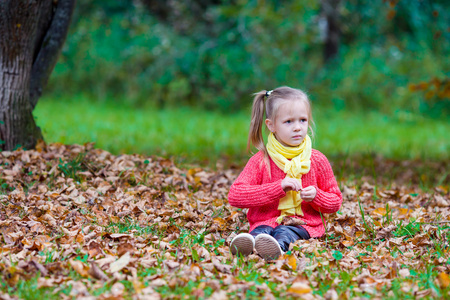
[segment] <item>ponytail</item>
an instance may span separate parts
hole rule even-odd
[[[263,125],[265,108],[264,105],[264,98],[267,91],[261,91],[254,94],[255,96],[253,101],[251,119],[247,146],[247,150],[250,151],[253,144],[258,150],[264,151],[265,147],[263,138],[262,133],[262,129]]]
[[[255,96],[253,101],[251,119],[247,146],[247,150],[250,151],[253,144],[256,148],[264,153],[264,160],[268,168],[270,174],[270,165],[268,152],[265,145],[262,133],[263,123],[264,125],[265,105],[264,100],[267,95],[267,91],[264,90],[254,94]]]

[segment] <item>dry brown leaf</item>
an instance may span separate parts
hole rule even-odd
[[[351,200],[356,194],[357,193],[356,189],[352,188],[347,187],[349,186],[344,185],[343,191],[342,194],[343,198],[347,200]]]
[[[46,277],[48,274],[48,272],[46,268],[38,262],[34,260],[33,260],[29,263],[31,264],[40,272],[42,276]]]
[[[395,225],[389,225],[389,226],[382,228],[377,232],[376,239],[388,239],[391,235],[392,231],[396,230],[397,228],[397,226]]]
[[[170,269],[174,269],[179,267],[180,265],[180,263],[173,261],[172,261],[168,260],[170,261],[165,261],[164,264]]]
[[[282,225],[288,226],[305,225],[306,223],[306,222],[298,218],[292,217],[284,217],[282,221]]]
[[[92,262],[91,261],[90,266],[91,266],[88,272],[89,275],[96,279],[106,281],[108,280],[108,278],[104,272],[98,267],[96,263]]]
[[[125,290],[125,286],[121,282],[117,282],[115,283],[114,283],[110,290],[111,294],[115,297],[122,296]]]
[[[135,249],[135,247],[129,243],[125,242],[118,245],[117,251],[117,255],[120,256],[121,256],[128,252],[132,255],[134,253]]]
[[[204,297],[201,293],[209,286],[216,292],[215,297],[225,296],[232,289],[238,298],[251,286],[251,282],[238,278],[242,271],[230,262],[229,242],[237,232],[248,232],[247,209],[239,210],[227,204],[227,194],[230,186],[239,173],[239,168],[211,171],[200,168],[188,170],[179,169],[172,161],[154,157],[148,158],[137,155],[114,155],[90,145],[44,145],[40,150],[5,152],[0,154],[0,175],[3,179],[0,205],[0,280],[13,286],[40,271],[43,277],[38,278],[38,287],[49,287],[62,298],[90,298],[89,292],[97,289],[107,282],[115,283],[128,281],[135,288],[126,295],[121,285],[114,286],[113,291],[99,295],[100,299],[145,298],[162,298],[151,288],[164,285],[174,288],[184,288],[189,280],[201,283],[192,289],[192,296]],[[358,193],[354,187],[359,183],[342,181],[344,202],[339,213],[326,215],[327,229],[326,238],[297,241],[289,246],[292,254],[273,262],[266,262],[256,255],[251,255],[246,258],[264,280],[277,283],[277,298],[295,296],[309,299],[314,297],[309,289],[316,290],[324,279],[330,286],[325,299],[337,299],[336,290],[340,283],[338,276],[331,282],[322,268],[337,268],[349,273],[360,272],[362,263],[367,265],[367,274],[353,278],[352,286],[355,293],[372,293],[374,298],[384,298],[394,278],[401,277],[401,290],[417,298],[430,295],[437,297],[432,289],[420,290],[415,274],[431,263],[439,274],[434,282],[442,288],[449,285],[447,260],[449,256],[446,246],[447,226],[450,221],[448,186],[444,184],[427,192],[416,187],[420,162],[398,164],[374,158],[379,181],[383,179],[383,167],[399,174],[389,186],[375,182],[369,177],[360,178],[364,183]],[[81,177],[81,182],[63,174],[60,166],[73,160],[80,153],[85,154],[85,161],[77,175]],[[392,237],[396,225],[404,229],[412,220],[429,224],[402,236]],[[258,285],[251,288],[263,297],[271,299],[273,290],[267,286]],[[139,278],[137,269],[155,269],[158,274]],[[71,267],[84,278],[75,283],[68,276]],[[185,240],[187,236],[204,237],[203,242],[195,243]],[[60,290],[73,285],[70,296],[63,295]],[[200,262],[192,262],[191,249],[195,249]],[[365,225],[373,226],[378,241],[374,243],[372,233]],[[90,261],[89,266],[76,259],[86,255]],[[134,226],[124,233],[121,227],[128,222]],[[338,251],[343,257],[336,261],[332,251]],[[436,243],[443,246],[438,254],[432,245]],[[292,279],[292,274],[304,274],[304,277]],[[361,207],[368,218],[362,221]],[[400,173],[395,169],[401,167],[406,172]],[[442,178],[446,171],[440,173],[435,178]],[[67,263],[60,258],[73,258]],[[87,275],[98,280],[86,279]],[[399,229],[398,234],[407,233]],[[375,204],[374,195],[379,198]],[[290,284],[292,293],[287,291]]]
[[[83,277],[88,277],[89,273],[88,274],[89,268],[88,266],[87,266],[82,262],[78,260],[71,259],[70,261],[69,259],[69,263],[76,272]]]
[[[436,194],[435,193],[434,198],[438,207],[449,207],[450,205],[450,201],[447,200],[442,196],[438,194]]]
[[[232,265],[226,265],[221,263],[216,259],[212,259],[212,262],[214,266],[219,272],[224,273],[231,274]]]
[[[166,286],[167,284],[168,283],[164,280],[160,278],[157,278],[157,279],[150,281],[149,284],[150,286],[155,287]]]
[[[37,288],[39,289],[47,287],[54,287],[55,285],[54,279],[50,278],[39,277],[37,283]]]
[[[119,259],[114,262],[111,263],[109,269],[109,273],[114,273],[119,271],[126,267],[130,262],[131,258],[130,254],[131,253],[127,252],[126,253],[119,258]]]

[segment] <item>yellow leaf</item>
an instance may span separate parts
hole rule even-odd
[[[399,214],[401,215],[405,215],[407,218],[411,212],[412,214],[412,210],[411,210],[407,208],[399,208]]]
[[[196,185],[202,185],[201,180],[201,178],[196,176],[195,178],[194,176],[194,181]]]
[[[303,282],[294,282],[292,286],[287,290],[287,292],[296,294],[301,295],[306,294],[312,292],[312,291],[311,287],[307,284]]]
[[[296,270],[297,268],[297,260],[295,256],[296,255],[290,255],[284,254],[283,260],[284,258],[286,263],[292,270]]]
[[[214,200],[213,201],[214,206],[218,207],[222,207],[224,204],[223,200],[221,199],[217,199],[217,198]]]
[[[450,279],[448,274],[444,272],[442,272],[438,275],[438,279],[439,283],[442,288],[447,288],[450,284]]]
[[[448,187],[449,186],[445,186],[441,185],[437,187],[442,190],[445,194],[447,194],[449,190]]]
[[[120,220],[120,218],[116,216],[112,215],[113,216],[109,216],[111,222],[114,223],[118,223]]]
[[[189,169],[188,171],[188,175],[192,176],[199,172],[203,171],[202,170],[201,168],[192,168],[194,169]]]
[[[374,214],[382,216],[386,215],[386,209],[384,207],[380,207],[376,209],[373,211],[373,215]]]
[[[346,240],[342,241],[342,244],[346,247],[350,247],[354,245],[354,242],[350,240]]]
[[[217,224],[221,227],[225,226],[226,225],[226,221],[223,219],[219,217],[217,217],[213,219],[213,222]]]

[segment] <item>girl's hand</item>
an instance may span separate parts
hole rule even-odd
[[[299,180],[298,180],[294,178],[289,178],[287,177],[282,180],[281,185],[282,189],[286,192],[293,190],[295,191],[299,191],[303,188],[302,187],[300,183]]]
[[[300,191],[300,197],[301,197],[303,201],[309,202],[313,201],[316,195],[317,195],[317,191],[315,187],[313,186],[309,186],[304,188]]]

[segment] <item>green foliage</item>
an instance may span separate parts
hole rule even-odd
[[[60,294],[54,294],[53,292],[54,288],[42,287],[44,288],[38,288],[38,281],[39,275],[33,277],[29,280],[22,280],[18,282],[17,286],[13,287],[8,286],[7,282],[1,281],[0,283],[0,287],[2,290],[6,290],[8,295],[15,295],[21,299],[29,300],[36,299],[61,299],[61,295],[62,294],[67,296],[70,293],[71,287],[66,287],[60,290]]]
[[[439,116],[443,106],[433,109],[428,106],[424,95],[407,89],[408,85],[437,78],[441,80],[448,78],[449,62],[445,54],[449,52],[450,46],[447,29],[450,10],[446,1],[345,1],[340,8],[341,46],[337,57],[325,66],[321,60],[324,43],[320,29],[321,11],[318,1],[295,1],[247,1],[238,1],[211,6],[204,11],[211,23],[193,27],[189,35],[176,30],[186,22],[192,22],[191,17],[181,15],[176,23],[164,23],[146,10],[144,6],[121,1],[106,4],[99,1],[79,1],[70,33],[47,90],[54,96],[83,93],[101,101],[124,101],[136,105],[150,105],[154,107],[176,107],[181,104],[230,112],[246,108],[251,104],[251,94],[262,89],[271,89],[283,84],[305,89],[319,106],[330,106],[341,110],[346,109],[379,110],[383,112],[419,112]]]
[[[81,178],[78,173],[79,172],[85,171],[87,170],[84,159],[85,159],[85,153],[80,153],[73,159],[65,163],[60,159],[60,163],[58,164],[58,168],[67,178],[71,178],[78,182],[81,182]]]
[[[155,226],[140,226],[140,225],[133,222],[128,218],[126,218],[121,222],[116,223],[110,222],[107,227],[109,232],[116,233],[126,233],[133,232],[133,234],[137,236],[153,234],[154,235],[158,235],[162,233],[156,229]]]
[[[396,231],[394,233],[395,236],[407,236],[409,237],[414,236],[421,231],[421,223],[414,221],[412,221],[406,224],[400,224]]]
[[[338,251],[339,250],[334,250],[332,255],[335,260],[338,261],[342,259],[343,257],[343,256],[342,252]]]
[[[250,119],[249,112],[241,112],[232,115],[187,108],[156,110],[148,108],[136,109],[128,105],[120,104],[97,103],[89,99],[77,98],[62,101],[55,99],[41,99],[36,108],[37,123],[42,129],[47,143],[60,142],[64,144],[82,144],[94,141],[98,147],[117,154],[124,153],[139,153],[148,155],[175,156],[178,162],[204,162],[208,160],[213,163],[222,158],[228,158],[234,163],[244,162],[249,158],[246,150],[248,131]],[[443,160],[448,159],[450,151],[450,142],[448,138],[449,123],[444,120],[426,119],[413,114],[396,114],[390,117],[377,113],[355,113],[318,108],[314,112],[316,127],[316,135],[313,146],[328,156],[364,154],[371,160],[364,162],[364,166],[370,168],[374,165],[373,154],[396,159],[424,159]],[[75,161],[73,167],[67,162],[67,168],[74,168],[79,166]],[[352,170],[347,170],[346,175],[352,174]],[[424,169],[422,173],[426,174],[429,170]]]
[[[4,195],[7,194],[15,189],[15,188],[9,185],[5,180],[1,178],[0,181],[0,195]]]

